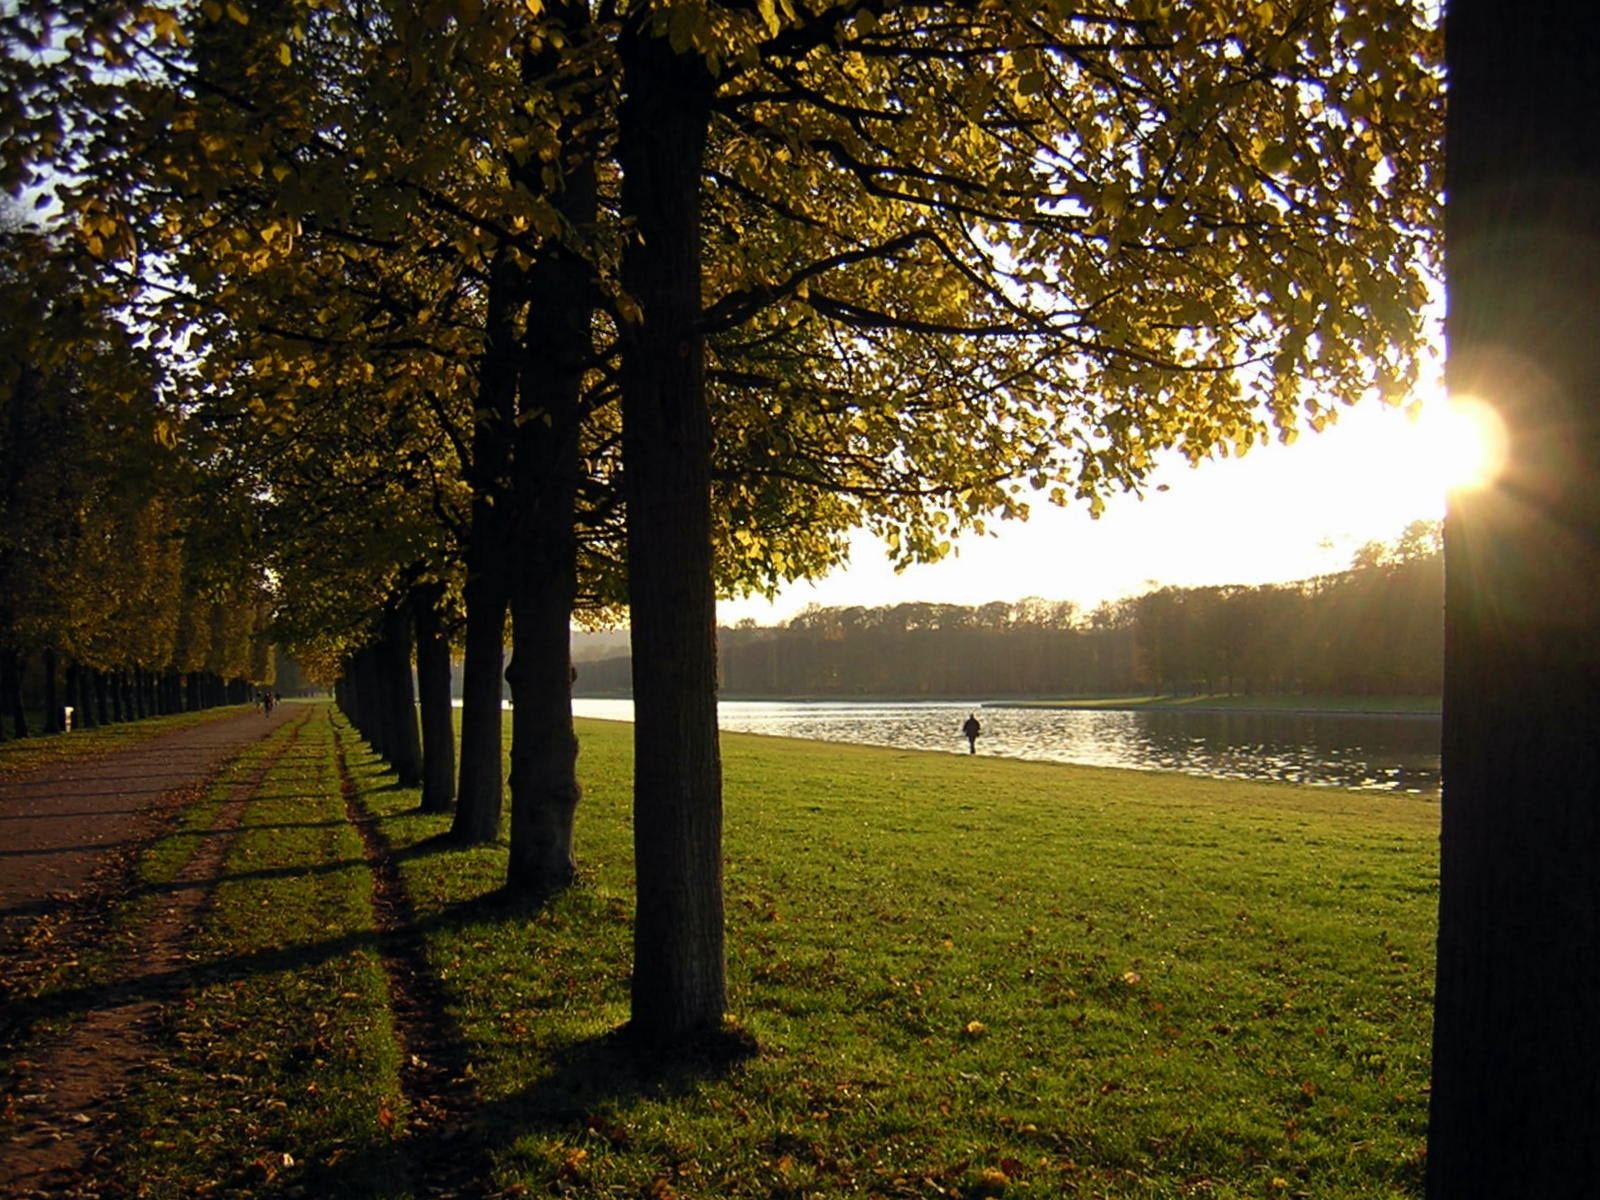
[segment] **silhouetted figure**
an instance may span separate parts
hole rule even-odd
[[[975,754],[976,741],[981,732],[981,727],[974,713],[969,715],[961,728],[969,743],[969,754]]]

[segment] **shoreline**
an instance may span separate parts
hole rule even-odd
[[[752,703],[833,704],[944,704],[989,709],[1050,709],[1100,711],[1196,712],[1242,714],[1321,715],[1441,719],[1440,699],[1433,697],[1281,696],[1215,695],[1185,697],[1166,695],[1134,697],[1058,697],[876,694],[870,695],[787,695],[725,692],[717,698],[722,701]],[[601,694],[574,695],[573,700],[630,700],[632,695],[618,691]]]
[[[1300,697],[1264,698],[1237,696],[1187,698],[1165,697],[1139,698],[1098,698],[1090,700],[996,700],[983,702],[983,708],[1114,711],[1191,712],[1252,715],[1333,716],[1442,719],[1439,702],[1399,698],[1389,707],[1365,697]]]

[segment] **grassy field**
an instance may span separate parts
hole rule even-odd
[[[232,841],[204,927],[191,947],[184,1002],[169,1013],[161,1054],[130,1095],[114,1167],[131,1194],[141,1197],[335,1195],[318,1185],[348,1156],[357,1156],[364,1179],[361,1195],[414,1196],[395,1142],[399,1055],[371,909],[371,879],[356,830],[347,819],[331,726],[324,711],[302,732],[285,726],[225,771],[202,806],[208,820],[186,822],[148,855],[145,874],[158,885],[205,837],[221,796],[264,764],[271,764]]]
[[[416,814],[417,793],[397,789],[345,730],[350,789],[393,843],[478,1109],[470,1144],[480,1173],[502,1194],[649,1197],[997,1196],[1374,1198],[1422,1194],[1436,874],[1436,804],[1405,798],[725,734],[729,967],[734,1012],[762,1053],[726,1072],[641,1078],[607,1036],[626,1020],[631,911],[630,726],[583,722],[582,885],[543,911],[500,898],[503,850],[451,850],[436,839],[445,819]],[[273,769],[248,815],[203,937],[190,1001],[173,1025],[161,1071],[133,1094],[120,1173],[133,1194],[423,1196],[429,1148],[398,1136],[425,1098],[403,1096],[367,897],[372,880],[342,810],[334,725],[319,715]]]

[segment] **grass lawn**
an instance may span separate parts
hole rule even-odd
[[[131,1092],[113,1161],[131,1196],[148,1197],[321,1195],[415,1195],[394,1144],[399,1066],[388,989],[372,924],[371,883],[358,834],[347,819],[327,709],[301,733],[286,725],[229,766],[191,820],[155,846],[145,861],[145,877],[158,887],[197,846],[228,790],[270,762],[227,852],[211,909],[191,949],[184,1003],[169,1011],[162,1053]],[[358,1160],[364,1184],[358,1190],[324,1185],[330,1172],[347,1173],[346,1159]]]
[[[764,1052],[725,1078],[641,1083],[609,1056],[602,1036],[625,1021],[631,910],[629,726],[583,723],[582,886],[544,913],[473,908],[501,880],[498,852],[411,853],[405,870],[490,1109],[496,1181],[514,1192],[680,1196],[983,1195],[1374,1197],[1420,1195],[1428,1072],[1437,805],[1409,799],[725,734],[729,964],[734,1012]],[[407,812],[412,796],[376,792],[396,845],[422,848],[441,822]]]
[[[435,839],[447,820],[416,813],[417,792],[396,789],[346,729],[341,736],[357,801],[377,813],[400,862],[480,1107],[469,1141],[484,1177],[502,1196],[749,1197],[762,1199],[842,1196],[1316,1197],[1320,1200],[1420,1196],[1426,1120],[1438,806],[1418,799],[724,734],[728,948],[733,1011],[762,1052],[725,1072],[640,1077],[607,1036],[626,1020],[632,909],[629,725],[582,722],[581,885],[543,911],[500,898],[504,849],[451,850]],[[371,880],[339,801],[333,724],[319,715],[272,770],[233,850],[199,953],[190,1002],[175,1020],[162,1068],[132,1097],[121,1172],[134,1196],[426,1196],[426,1153],[398,1154],[396,1137],[415,1113],[396,1081],[396,1049],[364,897]]]

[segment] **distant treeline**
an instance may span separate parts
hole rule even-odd
[[[1351,570],[1289,584],[1160,589],[1084,613],[1072,603],[1032,599],[974,607],[925,603],[807,610],[780,628],[746,623],[719,631],[722,691],[726,694],[832,696],[973,696],[1163,693],[1431,695],[1442,687],[1442,558],[1433,539],[1422,545],[1366,547]],[[579,694],[625,694],[629,685],[629,660],[623,656],[579,665]]]

